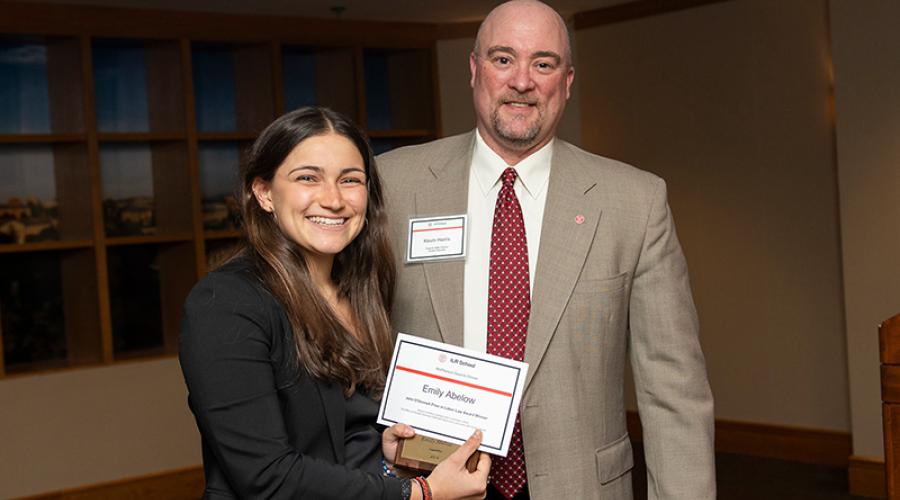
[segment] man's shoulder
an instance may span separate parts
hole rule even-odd
[[[382,154],[377,157],[378,166],[382,169],[393,170],[407,166],[420,166],[424,163],[432,163],[442,161],[448,161],[453,158],[457,157],[472,146],[473,132],[461,134],[447,137],[421,144],[397,148]]]
[[[557,157],[569,161],[573,161],[591,176],[602,177],[605,182],[646,185],[655,185],[663,180],[657,175],[624,162],[589,152],[563,140],[557,139],[554,147],[558,149]]]

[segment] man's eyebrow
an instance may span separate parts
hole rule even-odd
[[[536,59],[545,57],[553,59],[556,64],[559,64],[562,60],[561,55],[553,51],[537,51],[531,54],[531,59]],[[514,56],[518,55],[514,48],[507,46],[492,46],[487,51],[487,56],[489,57],[494,55],[499,52],[502,53],[507,53]]]
[[[498,52],[508,53],[512,55],[517,55],[516,51],[512,47],[504,46],[491,46],[487,51],[487,56],[491,56]]]
[[[537,51],[532,54],[532,59],[534,59],[546,57],[550,58],[554,60],[557,65],[561,62],[562,58],[558,53],[551,51]]]

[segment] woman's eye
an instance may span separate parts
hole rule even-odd
[[[310,175],[300,175],[294,180],[301,182],[313,182],[315,181],[315,177]]]
[[[363,184],[364,181],[362,179],[354,178],[346,178],[341,180],[341,182],[345,184]]]

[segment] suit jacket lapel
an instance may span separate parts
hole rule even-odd
[[[474,133],[470,133],[466,153],[456,156],[443,163],[434,164],[430,167],[434,178],[432,184],[416,194],[416,215],[419,217],[463,214],[467,212],[469,168],[474,147]],[[443,342],[455,345],[463,345],[463,317],[464,261],[459,260],[423,263],[427,285]]]
[[[322,382],[311,379],[309,383],[313,385],[320,396],[326,413],[326,419],[333,448],[335,457],[337,463],[343,463],[345,452],[344,446],[345,424],[346,415],[344,409],[345,402],[343,394],[340,388],[331,384],[323,386]]]
[[[596,177],[589,174],[567,144],[557,140],[554,149],[547,196],[542,225],[540,247],[532,298],[532,306],[526,343],[525,361],[530,364],[525,389],[530,384],[558,324],[579,276],[592,243],[601,214],[601,201],[597,195]]]

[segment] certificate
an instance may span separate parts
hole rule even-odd
[[[506,456],[509,446],[528,367],[525,363],[400,333],[397,339],[378,415],[378,423],[389,426],[398,423],[409,424],[419,434],[459,445],[470,437],[476,427],[483,431],[483,440],[479,450],[495,455]]]

